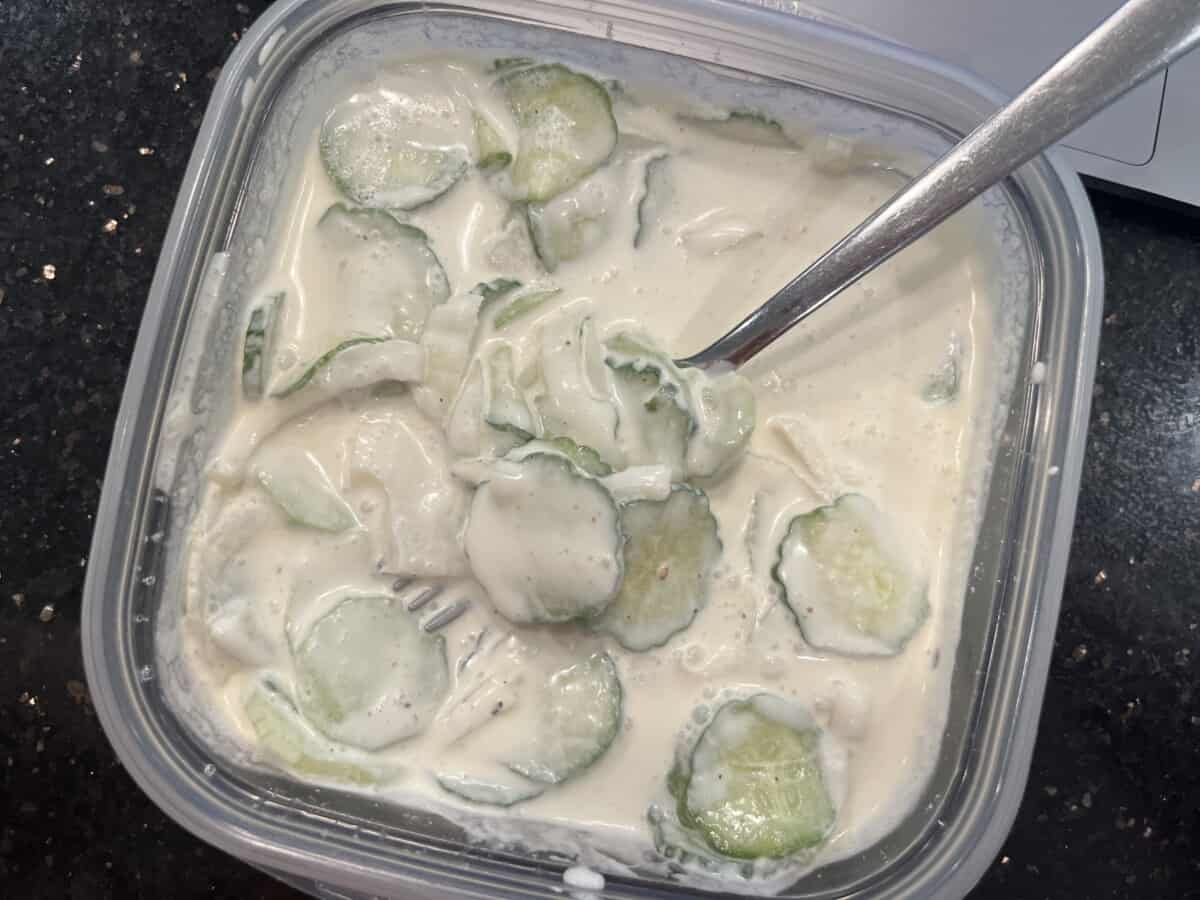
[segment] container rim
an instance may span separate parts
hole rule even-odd
[[[209,813],[214,804],[199,779],[184,785],[160,762],[161,750],[138,702],[132,662],[111,618],[113,585],[132,564],[131,529],[139,514],[138,489],[126,482],[130,459],[139,449],[146,401],[157,387],[147,378],[157,351],[154,338],[161,333],[172,310],[171,286],[177,282],[195,209],[218,176],[223,156],[210,152],[222,122],[241,101],[244,82],[261,72],[282,27],[309,6],[309,15],[318,15],[316,0],[278,0],[247,31],[220,73],[198,134],[164,240],[141,323],[114,429],[84,585],[81,635],[86,675],[96,712],[117,756],[142,790],[177,823],[205,841],[254,865],[317,878],[335,866],[347,887],[376,893],[401,885],[398,877],[309,841],[287,842],[233,820],[219,822]],[[1010,735],[1025,735],[1002,746],[988,814],[953,865],[927,884],[932,896],[961,897],[979,880],[1001,846],[1015,818],[1029,770],[1060,604],[1082,469],[1083,454],[1099,340],[1103,290],[1099,236],[1082,182],[1054,150],[1030,162],[1062,193],[1064,214],[1073,222],[1081,270],[1082,314],[1078,353],[1070,370],[1072,392],[1058,398],[1070,419],[1054,438],[1060,469],[1054,506],[1043,514],[1051,531],[1027,649],[1018,663],[1019,677],[1012,705]],[[839,26],[733,0],[709,0],[701,15],[747,35],[774,33],[776,41],[800,41],[854,54],[884,55],[916,72],[961,86],[977,96],[979,105],[1000,105],[1005,96],[978,76],[905,47],[846,30]],[[553,28],[583,13],[590,22],[630,15],[630,3],[619,0],[479,0],[441,3],[382,3],[383,7],[432,13],[483,13],[521,19],[523,13],[548,14],[539,24]],[[695,20],[697,6],[687,0],[636,0],[639,12],[666,23]],[[901,896],[913,882],[890,884],[886,896]],[[456,887],[469,891],[474,879],[468,874]]]

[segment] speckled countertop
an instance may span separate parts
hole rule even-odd
[[[93,517],[122,384],[158,250],[202,113],[219,67],[265,3],[54,0],[0,1],[0,548],[0,895],[11,897],[286,897],[293,891],[183,833],[148,801],[117,763],[91,708],[79,650],[80,596]],[[1058,897],[1200,897],[1200,219],[1093,192],[1106,257],[1107,305],[1081,500],[1049,686],[1028,788],[1012,836],[973,896],[976,900]]]

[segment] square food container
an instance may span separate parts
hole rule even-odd
[[[468,844],[459,828],[435,815],[313,786],[244,766],[222,755],[203,719],[168,701],[184,676],[159,644],[179,612],[173,576],[200,475],[200,461],[221,424],[221,397],[229,395],[240,311],[258,273],[292,152],[312,132],[320,94],[347,69],[410,53],[460,49],[553,56],[604,71],[755,102],[824,130],[865,135],[925,156],[937,155],[994,109],[1000,97],[967,74],[901,48],[788,14],[714,0],[474,0],[468,3],[390,3],[367,0],[281,0],[246,34],[220,76],[187,171],[153,281],[117,423],[92,545],[84,597],[83,648],[94,705],[116,751],[135,780],[166,813],[204,840],[321,897],[561,897],[564,858]],[[1049,156],[1036,159],[982,198],[1004,258],[1003,290],[1024,334],[1011,365],[1013,393],[996,422],[998,441],[956,657],[949,715],[935,771],[916,809],[883,841],[855,856],[814,870],[783,894],[789,897],[962,897],[993,859],[1015,815],[1025,785],[1052,645],[1078,488],[1099,335],[1102,291],[1099,245],[1088,202],[1077,177]],[[657,878],[609,876],[602,897],[663,899],[696,893]]]

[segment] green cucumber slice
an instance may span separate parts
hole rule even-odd
[[[306,717],[323,733],[338,741],[367,750],[377,750],[420,733],[429,725],[450,688],[444,636],[427,633],[396,597],[347,593],[328,613],[315,622],[293,652],[298,682],[298,705]]]
[[[621,508],[621,527],[627,538],[624,548],[624,575],[620,591],[596,622],[598,628],[614,636],[624,648],[635,651],[643,651],[661,645],[690,624],[707,600],[710,574],[720,556],[722,548],[716,520],[710,511],[707,497],[702,491],[681,486],[674,489],[666,501],[634,501]]]
[[[514,200],[543,203],[568,189],[606,161],[617,143],[617,125],[612,113],[610,96],[597,82],[560,64],[551,64],[505,70],[497,85],[506,97],[519,129],[519,143],[515,160],[506,171]]]
[[[927,618],[929,609],[924,586],[902,554],[876,505],[862,495],[846,494],[832,504],[793,518],[781,543],[773,575],[783,588],[785,600],[795,616],[806,641],[815,648],[853,656],[885,656],[898,654]]]
[[[689,369],[682,374],[689,387],[690,407],[694,421],[687,448],[687,472],[690,477],[714,477],[741,456],[753,433],[756,422],[756,401],[748,380],[736,372],[712,374],[700,369]]]
[[[245,333],[243,348],[242,384],[244,396],[250,400],[259,400],[263,395],[268,378],[268,369],[273,357],[273,351],[277,330],[276,323],[285,295],[283,291],[271,295],[252,309]]]
[[[472,342],[477,328],[482,296],[474,291],[466,295],[454,297],[430,311],[420,342],[425,357],[424,376],[421,384],[414,386],[413,395],[418,406],[433,422],[441,424],[445,418],[469,364]]]
[[[599,356],[600,348],[591,317],[579,316],[575,310],[565,308],[543,323],[533,403],[541,421],[543,437],[568,436],[577,443],[594,448],[603,459],[615,466],[623,463],[617,445],[618,415],[606,383],[598,383],[604,372],[597,373],[588,360]]]
[[[322,125],[319,140],[320,157],[328,175],[346,197],[362,206],[392,209],[410,209],[432,201],[453,186],[466,172],[471,157],[463,137],[469,133],[468,114],[448,91],[429,90],[413,78],[405,78],[382,89],[356,94],[334,107]]]
[[[611,159],[606,165],[556,197],[544,203],[532,203],[527,206],[529,229],[536,254],[548,272],[554,272],[560,264],[587,254],[615,235],[621,241],[636,241],[639,203],[644,198],[648,167],[667,153],[661,145],[635,136],[622,136]]]
[[[444,790],[468,802],[507,808],[537,797],[545,791],[545,785],[533,782],[502,767],[497,766],[495,771],[484,776],[456,773],[437,773],[434,778]]]
[[[363,337],[344,340],[315,360],[292,382],[271,395],[278,399],[286,398],[303,389],[317,390],[328,396],[386,381],[419,381],[424,375],[425,356],[419,345],[410,341],[376,337]]]
[[[634,366],[618,366],[613,369],[613,388],[619,407],[617,439],[627,465],[666,465],[673,480],[682,480],[686,474],[686,452],[693,423],[690,413],[677,402],[678,393],[669,381],[664,384],[658,371],[648,368],[638,371]]]
[[[714,477],[741,456],[755,428],[755,400],[751,386],[742,376],[732,372],[712,374],[700,369],[679,370],[670,357],[639,336],[621,332],[605,340],[606,364],[616,372],[615,387],[621,409],[619,438],[629,464],[669,464],[678,479]]]
[[[284,511],[293,522],[323,531],[341,532],[359,525],[359,520],[316,458],[300,447],[267,445],[258,452],[252,464],[254,474],[260,485]]]
[[[820,844],[831,831],[836,814],[823,772],[821,753],[822,733],[807,712],[773,696],[761,694],[746,700],[731,701],[723,705],[698,739],[685,766],[676,768],[667,783],[677,802],[677,811],[681,824],[697,832],[713,850],[734,859],[775,859],[790,856]]]
[[[509,148],[501,137],[487,120],[477,114],[475,118],[475,136],[478,167],[487,173],[498,171],[510,164],[513,158]]]
[[[560,456],[537,452],[497,469],[492,478],[480,484],[474,494],[463,539],[472,570],[499,613],[513,623],[557,623],[596,615],[605,608],[619,589],[621,578],[621,536],[617,506],[606,489]]]
[[[414,578],[439,578],[466,575],[469,569],[458,538],[468,504],[466,487],[450,474],[445,434],[440,427],[428,421],[406,397],[380,399],[362,411],[350,450],[350,471],[353,478],[372,479],[386,493],[386,529],[373,528],[371,537],[386,543],[380,548],[383,572]]]
[[[532,438],[539,426],[515,380],[511,346],[501,344],[479,358],[474,362],[456,397],[446,424],[446,434],[450,447],[458,456],[500,456]]]
[[[538,427],[516,382],[512,348],[507,345],[501,345],[488,355],[486,370],[487,403],[484,413],[484,421],[491,427],[505,430],[518,437],[527,440],[535,433]]]
[[[493,328],[498,331],[502,330],[542,308],[548,301],[561,294],[561,289],[536,290],[525,293],[513,299],[503,308],[498,311],[493,321]]]
[[[775,147],[797,149],[799,145],[788,136],[780,122],[760,112],[749,110],[737,110],[729,112],[724,118],[711,119],[686,116],[680,118],[704,132],[725,140]]]
[[[342,333],[347,336],[382,335],[417,340],[431,308],[443,302],[450,294],[448,279],[424,232],[413,226],[401,222],[385,210],[352,208],[342,204],[334,204],[323,214],[316,227],[320,252],[325,255],[329,266],[339,274],[342,294],[341,319]]]
[[[248,691],[243,702],[244,711],[257,739],[257,749],[270,761],[286,769],[302,775],[366,785],[382,782],[395,774],[384,768],[361,759],[355,753],[330,741],[307,724],[289,700],[268,679],[254,682]]]
[[[647,241],[653,228],[661,223],[664,210],[670,201],[671,187],[667,162],[667,157],[663,155],[650,158],[645,165],[642,190],[637,203],[635,232],[633,246],[638,249]]]
[[[507,454],[506,459],[519,462],[529,456],[540,453],[558,456],[567,460],[583,472],[594,477],[602,477],[611,475],[613,471],[612,467],[605,463],[593,448],[579,444],[567,437],[551,437],[551,438],[531,440]]]
[[[482,298],[484,306],[509,294],[522,286],[522,281],[501,277],[487,282],[482,282],[476,285],[471,291],[478,294]]]
[[[527,746],[509,761],[509,768],[526,778],[545,784],[557,784],[577,775],[595,763],[613,743],[620,729],[622,713],[622,690],[613,659],[606,653],[600,652],[554,673],[545,684],[541,697],[539,723]]]

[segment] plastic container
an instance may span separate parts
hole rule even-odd
[[[223,759],[199,717],[178,713],[166,700],[181,673],[156,645],[176,613],[170,573],[193,496],[199,456],[221,421],[218,398],[227,385],[241,293],[254,279],[297,128],[309,128],[320,104],[307,103],[345,66],[370,65],[375,53],[462,47],[534,52],[580,60],[617,75],[633,70],[778,104],[823,128],[865,131],[925,154],[938,153],[991,110],[1000,98],[974,78],[906,50],[797,17],[732,3],[677,0],[476,0],[469,5],[372,2],[368,0],[282,0],[247,33],[221,75],[194,150],[158,264],[119,414],[94,536],[84,597],[83,648],[94,705],[120,758],[141,787],[173,818],[202,839],[316,894],[327,896],[558,897],[567,860],[469,848],[457,828],[434,816],[245,769]],[[814,871],[784,895],[807,897],[961,897],[991,862],[1013,820],[1026,780],[1053,639],[1079,482],[1101,318],[1101,256],[1090,208],[1077,178],[1052,158],[1039,158],[985,197],[1010,262],[1005,289],[1025,323],[1009,409],[997,421],[1000,437],[955,666],[950,714],[937,768],[917,809],[885,840],[861,854]],[[666,898],[690,893],[669,882],[609,877],[603,897]]]

